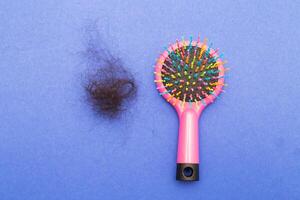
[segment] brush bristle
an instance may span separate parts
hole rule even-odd
[[[161,76],[163,84],[169,94],[173,97],[184,102],[195,102],[199,101],[201,102],[209,95],[213,94],[215,89],[218,84],[218,80],[221,78],[219,68],[220,63],[216,61],[220,58],[211,53],[210,53],[211,44],[208,48],[205,44],[199,45],[199,42],[193,44],[192,40],[189,42],[185,42],[183,46],[178,45],[176,49],[169,51],[168,55],[164,61],[162,65],[161,72]]]

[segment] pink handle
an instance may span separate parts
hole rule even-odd
[[[180,124],[179,128],[178,145],[177,159],[177,163],[185,163],[198,164],[199,162],[199,142],[198,125],[199,117],[200,113],[191,108],[186,108],[183,112],[179,114],[179,118]]]

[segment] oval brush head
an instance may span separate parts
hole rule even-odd
[[[199,39],[194,42],[191,37],[190,41],[183,40],[172,45],[160,56],[155,67],[155,80],[157,88],[162,96],[176,108],[180,122],[178,143],[177,164],[177,180],[194,181],[199,179],[198,165],[199,161],[198,126],[198,119],[203,109],[216,98],[222,90],[224,83],[224,75],[225,69],[223,66],[224,63],[218,54],[218,50],[214,50],[209,46],[206,45],[207,39],[202,44]]]

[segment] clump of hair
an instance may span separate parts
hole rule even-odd
[[[124,105],[134,97],[136,93],[136,86],[135,81],[132,76],[131,77],[117,61],[113,61],[108,63],[104,66],[102,66],[95,70],[93,73],[89,72],[87,81],[84,87],[87,94],[88,100],[95,111],[100,114],[103,114],[111,118],[118,116],[120,112],[126,110]]]
[[[84,87],[87,97],[89,103],[93,109],[97,113],[105,117],[111,118],[115,118],[119,116],[123,111],[125,111],[130,102],[136,96],[137,88],[135,80],[133,76],[123,65],[120,59],[115,57],[106,49],[104,49],[103,44],[100,39],[98,31],[95,29],[85,29],[88,31],[89,35],[86,51],[84,53],[84,57],[86,58],[88,67],[84,83]]]

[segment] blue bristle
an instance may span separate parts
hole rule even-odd
[[[192,47],[192,35],[190,38],[189,48],[188,46],[188,50],[189,52]]]
[[[211,42],[207,50],[206,51],[206,56],[209,56],[210,50],[213,44]]]
[[[159,94],[162,95],[167,94],[171,92],[169,89],[168,91],[166,91]]]
[[[201,66],[203,60],[201,59],[197,62],[197,66]]]
[[[185,63],[184,69],[187,71],[189,68],[190,67],[186,64]]]
[[[213,63],[217,61],[217,57],[213,57],[209,59],[208,64],[209,64]]]

